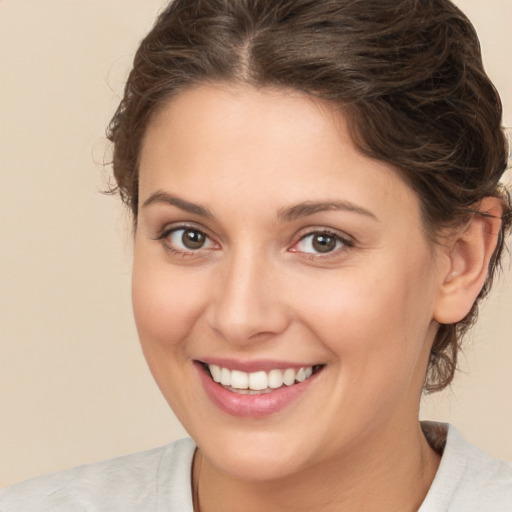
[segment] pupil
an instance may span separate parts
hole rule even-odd
[[[323,253],[329,252],[335,249],[336,245],[336,239],[333,237],[325,234],[321,234],[315,236],[313,240],[313,246],[316,251]]]
[[[205,240],[205,235],[197,231],[189,230],[185,230],[182,236],[182,241],[185,247],[189,249],[197,249],[201,248],[204,244]]]

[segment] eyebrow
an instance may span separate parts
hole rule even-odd
[[[379,221],[375,214],[368,210],[360,206],[354,204],[348,201],[306,201],[286,208],[280,209],[278,213],[278,220],[287,222],[312,215],[320,212],[329,211],[343,211],[356,213],[370,218],[376,221]]]
[[[343,211],[350,212],[366,216],[374,220],[379,221],[375,214],[364,208],[347,201],[305,201],[279,210],[277,216],[279,222],[289,222],[301,218],[313,215],[320,212],[327,211]],[[207,218],[213,218],[214,216],[210,209],[205,206],[187,201],[174,195],[161,191],[156,191],[142,205],[143,208],[159,203],[174,206],[186,212]]]
[[[213,218],[213,214],[207,207],[187,201],[178,197],[162,191],[157,191],[150,196],[142,205],[143,208],[147,207],[153,204],[165,204],[174,206],[186,212],[208,218]]]

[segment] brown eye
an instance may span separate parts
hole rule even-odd
[[[312,232],[302,237],[292,249],[293,252],[300,252],[308,254],[315,254],[317,255],[331,253],[339,250],[343,248],[347,248],[352,246],[351,242],[340,235],[326,231],[318,231],[316,232]]]
[[[317,252],[321,253],[325,253],[333,251],[336,247],[338,240],[334,237],[328,234],[321,233],[319,234],[315,234],[312,239],[312,246]]]
[[[186,253],[192,253],[197,251],[213,249],[217,246],[205,233],[198,229],[183,227],[171,229],[163,234],[160,239],[165,240],[165,245],[177,252]]]
[[[183,230],[183,233],[181,239],[183,246],[191,250],[196,250],[201,248],[205,245],[206,237],[202,232],[194,230]]]

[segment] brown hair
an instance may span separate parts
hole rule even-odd
[[[499,96],[483,69],[478,38],[472,25],[462,12],[448,0],[175,0],[163,11],[137,51],[122,101],[109,127],[108,137],[114,143],[113,168],[121,198],[131,209],[136,224],[138,203],[138,163],[142,140],[149,120],[169,99],[186,88],[209,81],[239,82],[262,86],[292,88],[326,100],[343,109],[350,123],[354,143],[365,154],[394,165],[420,198],[426,231],[434,241],[441,228],[461,225],[485,196],[502,197],[505,211],[497,247],[490,266],[488,279],[471,311],[460,323],[440,326],[431,351],[425,389],[430,392],[445,388],[453,378],[462,336],[476,319],[478,300],[488,292],[502,252],[505,234],[510,225],[510,199],[498,184],[507,162],[507,145],[501,126],[502,107]]]

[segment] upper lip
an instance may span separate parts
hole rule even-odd
[[[243,371],[249,373],[257,371],[270,371],[274,369],[295,369],[306,368],[310,366],[319,366],[319,363],[290,362],[292,361],[262,359],[258,360],[242,360],[229,358],[207,357],[205,358],[197,359],[197,361],[208,365],[213,364],[226,369]]]

